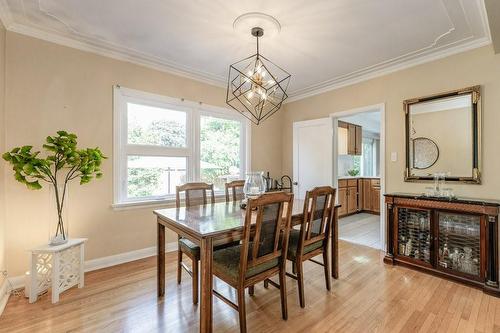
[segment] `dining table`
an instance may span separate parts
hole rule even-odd
[[[241,208],[239,201],[219,202],[204,205],[153,210],[157,218],[157,294],[160,299],[165,296],[165,227],[177,234],[190,240],[200,247],[200,316],[199,331],[203,333],[212,333],[212,296],[213,280],[212,271],[213,249],[214,244],[230,243],[241,239],[245,220],[245,210]],[[332,278],[338,279],[338,209],[341,205],[335,205],[333,223],[331,230],[330,252]],[[295,199],[293,203],[291,226],[301,225],[303,218],[304,200]]]

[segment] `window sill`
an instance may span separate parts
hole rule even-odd
[[[148,200],[142,201],[125,202],[119,203],[115,203],[111,205],[112,209],[117,211],[124,210],[138,209],[155,208],[175,208],[175,203],[176,201],[174,197],[169,199]],[[216,191],[215,196],[215,201],[218,202],[225,201],[225,193],[218,194]],[[181,201],[181,202],[183,206],[183,201]]]
[[[139,201],[129,202],[115,203],[111,205],[113,210],[127,210],[134,209],[157,208],[171,208],[175,207],[175,199],[163,199],[161,200],[155,200]]]

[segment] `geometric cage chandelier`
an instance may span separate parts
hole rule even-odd
[[[226,100],[227,104],[257,125],[262,121],[267,119],[280,109],[284,101],[288,96],[286,92],[290,81],[291,75],[283,69],[275,64],[259,53],[259,38],[264,35],[264,30],[260,27],[252,27],[251,32],[252,36],[256,37],[257,43],[256,53],[229,66],[229,71]]]

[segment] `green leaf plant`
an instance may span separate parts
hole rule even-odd
[[[66,241],[67,234],[63,219],[63,209],[65,202],[68,182],[79,179],[81,185],[88,183],[93,179],[102,177],[101,166],[103,160],[107,158],[102,153],[99,148],[77,149],[77,135],[63,131],[58,131],[56,136],[47,136],[46,143],[42,145],[48,155],[44,158],[40,157],[40,151],[32,152],[32,146],[17,147],[3,154],[2,158],[13,166],[14,178],[21,183],[25,184],[28,189],[35,190],[41,189],[44,182],[53,186],[57,208],[58,220],[55,237],[61,237]]]

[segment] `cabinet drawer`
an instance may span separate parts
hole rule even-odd
[[[380,187],[380,179],[371,179],[371,185],[374,187]]]
[[[347,186],[351,187],[352,186],[357,186],[357,181],[359,180],[355,179],[348,179],[347,182]]]
[[[345,179],[341,179],[339,180],[338,181],[338,187],[341,188],[349,186],[347,184],[347,180]]]

